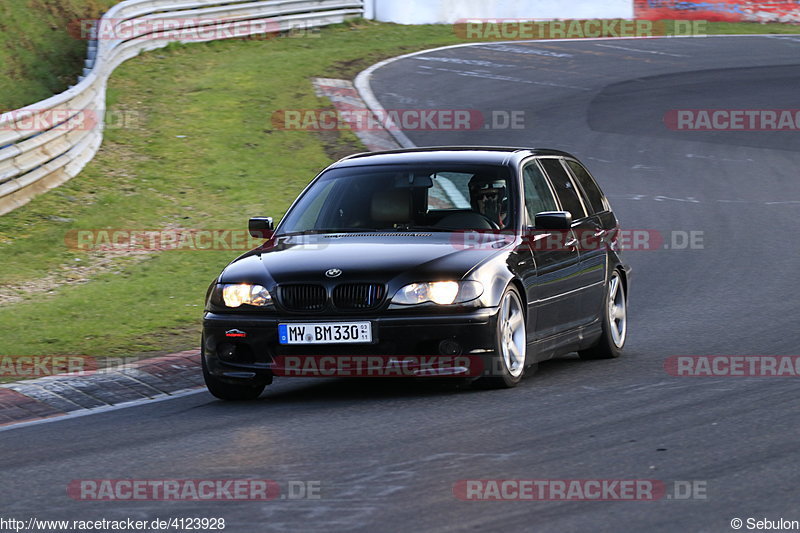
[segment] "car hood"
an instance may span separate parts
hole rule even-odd
[[[499,254],[508,252],[514,241],[513,237],[502,235],[481,237],[480,246],[466,245],[464,237],[453,233],[434,233],[419,235],[387,234],[340,234],[281,237],[237,259],[227,267],[220,278],[221,282],[229,283],[248,282],[265,284],[329,282],[371,282],[401,284],[427,280],[460,279],[480,264]],[[332,281],[325,273],[333,268],[342,273]]]

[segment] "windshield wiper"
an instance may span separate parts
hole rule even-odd
[[[282,233],[280,236],[312,235],[321,234],[351,233],[371,232],[388,231],[384,229],[366,228],[343,228],[339,229],[312,229],[300,231]]]
[[[413,225],[402,228],[392,228],[396,231],[423,231],[444,232],[448,232],[459,231],[453,229],[438,227],[440,226],[421,226]]]
[[[338,234],[361,233],[375,233],[379,232],[386,233],[393,233],[421,231],[444,232],[454,232],[458,230],[433,226],[406,226],[408,227],[386,228],[347,228],[311,229],[302,231],[282,233],[278,236],[316,235],[319,234]]]

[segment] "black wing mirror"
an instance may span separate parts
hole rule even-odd
[[[571,213],[564,211],[550,211],[536,214],[535,219],[535,229],[546,230],[570,230],[572,222],[572,217]]]
[[[249,232],[252,237],[268,239],[271,238],[274,231],[273,217],[254,217],[249,219]]]

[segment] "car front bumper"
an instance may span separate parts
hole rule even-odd
[[[206,312],[203,322],[203,357],[206,370],[215,377],[232,383],[253,382],[268,384],[274,375],[292,375],[281,372],[282,361],[294,356],[340,358],[380,356],[390,360],[389,356],[437,357],[463,355],[475,361],[483,368],[489,369],[494,357],[498,308],[482,308],[467,312],[447,315],[442,314],[369,317],[331,317],[309,316],[285,318],[244,314],[223,314]],[[346,322],[350,321],[369,321],[372,325],[373,342],[368,344],[281,345],[278,341],[278,324],[325,322]],[[439,374],[433,373],[428,375],[459,375],[445,371]],[[471,377],[478,365],[473,365]]]

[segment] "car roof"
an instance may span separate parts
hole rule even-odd
[[[530,156],[551,156],[574,157],[570,154],[559,150],[510,147],[456,146],[440,146],[438,147],[425,147],[355,154],[344,158],[334,164],[329,168],[341,168],[361,166],[403,164],[456,163],[502,165],[508,165]]]

